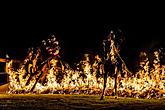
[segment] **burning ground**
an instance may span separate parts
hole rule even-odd
[[[0,92],[5,94],[0,94],[0,98],[1,100],[0,105],[2,109],[42,109],[81,109],[146,109],[163,109],[165,105],[164,106],[165,82],[165,65],[161,64],[161,59],[164,58],[164,52],[163,48],[159,48],[152,52],[153,59],[149,61],[149,55],[145,52],[139,52],[139,65],[138,70],[134,73],[130,72],[113,43],[112,42],[110,46],[116,51],[111,50],[107,53],[111,55],[110,59],[115,61],[115,54],[119,56],[122,61],[121,71],[118,71],[117,76],[117,81],[115,82],[114,72],[113,69],[107,77],[107,86],[105,90],[105,96],[104,100],[100,100],[103,88],[105,70],[104,69],[104,61],[102,56],[98,55],[92,55],[95,57],[90,57],[90,54],[84,54],[84,56],[79,62],[75,64],[74,68],[71,68],[69,64],[62,60],[59,55],[60,49],[58,42],[54,35],[50,39],[41,41],[44,45],[36,48],[30,48],[27,53],[27,57],[21,63],[11,60],[7,63],[6,69],[9,76],[9,83],[0,87]],[[118,98],[115,98],[115,83],[118,85],[116,86]]]
[[[85,54],[83,58],[75,66],[75,68],[71,68],[69,64],[61,60],[59,56],[60,48],[58,42],[53,35],[49,40],[43,40],[42,42],[46,51],[42,52],[43,50],[42,46],[37,48],[38,49],[31,48],[27,54],[27,56],[23,62],[19,64],[19,68],[14,68],[14,65],[16,65],[12,59],[8,64],[7,69],[9,76],[9,92],[7,93],[14,94],[37,93],[43,94],[41,93],[56,94],[78,94],[97,95],[101,95],[103,87],[104,78],[104,71],[103,58],[98,55],[93,55],[96,57],[90,58],[90,54]],[[122,71],[118,71],[117,76],[117,95],[121,97],[147,98],[160,98],[164,97],[165,91],[165,65],[160,64],[160,59],[164,49],[158,49],[153,52],[153,58],[152,62],[149,61],[148,56],[146,52],[140,52],[139,59],[139,68],[137,72],[133,73],[129,71],[124,61],[120,58],[123,61],[122,66]],[[105,96],[114,96],[114,91],[115,79],[113,75],[113,70],[109,76],[108,74],[107,82],[107,86],[105,92]],[[50,54],[44,60],[38,61],[40,59],[46,54],[46,52]],[[116,53],[111,48],[109,54],[114,55]],[[112,47],[116,48],[114,43],[110,43]],[[115,60],[113,55],[110,59]],[[118,51],[116,55],[119,55]]]

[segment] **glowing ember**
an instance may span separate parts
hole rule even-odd
[[[60,50],[58,42],[54,36],[46,41],[44,40],[42,41],[43,45],[42,48],[37,48],[36,50],[33,48],[29,49],[27,57],[21,65],[19,69],[15,70],[12,66],[14,64],[12,60],[8,63],[7,70],[10,75],[9,77],[10,83],[10,89],[9,93],[51,93],[56,94],[54,93],[63,94],[93,94],[100,95],[102,92],[104,79],[103,78],[104,71],[104,67],[102,59],[99,55],[96,55],[94,59],[89,59],[89,54],[85,54],[85,59],[81,60],[77,65],[77,69],[73,69],[68,66],[60,59],[59,52]],[[130,75],[127,68],[124,65],[122,69],[123,72],[118,74],[117,87],[118,96],[128,97],[145,98],[151,98],[155,97],[159,98],[164,96],[165,92],[165,65],[160,65],[160,55],[161,51],[158,50],[153,53],[155,58],[154,57],[153,63],[149,62],[148,58],[147,53],[143,52],[140,53],[140,60],[139,64],[140,68],[135,74]],[[114,95],[114,90],[115,78],[108,76],[107,80],[106,95]],[[111,49],[109,54],[114,54],[113,49]],[[116,48],[112,46],[114,46],[114,42],[111,43],[111,48]],[[110,58],[114,61],[114,56]]]

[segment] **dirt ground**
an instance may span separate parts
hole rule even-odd
[[[42,109],[65,110],[76,110],[78,109],[83,110],[81,109],[88,110],[102,110],[109,109],[113,110],[116,109],[133,110],[131,109],[138,110],[143,110],[141,109],[150,110],[164,110],[165,108],[165,99],[142,99],[128,98],[118,97],[116,100],[114,97],[110,96],[107,96],[103,99],[105,100],[99,100],[100,96],[90,95],[71,95],[51,94],[0,94],[0,109],[7,109],[11,110],[16,109],[16,110],[20,109],[29,110],[35,109],[36,110]]]
[[[104,110],[109,109],[113,110],[117,109],[128,110],[143,110],[141,109],[150,110],[164,110],[165,108],[165,98],[159,99],[142,99],[118,97],[116,100],[116,98],[112,96],[108,96],[104,97],[104,100],[100,100],[100,96],[94,95],[83,95],[63,94],[9,94],[7,93],[9,84],[5,84],[1,86],[0,87],[0,108],[1,110],[5,109],[10,110],[19,110],[17,109],[31,110],[35,109],[36,110],[44,109],[63,110],[76,110],[78,109],[83,110],[81,109],[88,110]]]

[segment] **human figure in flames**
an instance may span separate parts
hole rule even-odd
[[[104,99],[103,98],[106,87],[107,79],[108,76],[111,76],[115,78],[114,93],[114,95],[117,95],[117,85],[119,81],[118,80],[118,75],[120,71],[122,74],[122,68],[125,68],[126,70],[126,65],[119,54],[120,50],[121,43],[122,43],[124,39],[123,40],[123,35],[117,36],[117,39],[114,33],[114,31],[111,31],[106,40],[103,40],[104,57],[103,66],[104,64],[104,81],[102,94],[100,100]]]

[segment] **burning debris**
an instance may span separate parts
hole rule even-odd
[[[18,69],[16,71],[13,67],[14,64],[12,60],[8,63],[8,69],[10,84],[9,93],[41,93],[64,94],[79,94],[112,95],[116,95],[124,97],[147,98],[159,98],[164,96],[165,92],[165,65],[160,64],[160,53],[163,51],[156,51],[153,53],[154,57],[153,63],[149,61],[147,53],[141,52],[139,56],[140,60],[139,65],[139,70],[134,74],[129,71],[124,61],[121,57],[119,53],[120,49],[116,42],[109,37],[109,39],[103,41],[103,46],[109,44],[108,49],[104,50],[104,57],[100,57],[99,55],[95,55],[94,59],[90,59],[89,54],[85,54],[83,59],[75,66],[78,68],[74,69],[72,68],[61,59],[59,54],[60,50],[59,42],[57,40],[55,36],[51,36],[48,40],[43,40],[41,46],[36,48],[30,48],[28,52],[27,56]],[[113,62],[114,64],[115,71],[113,75],[111,65]],[[105,70],[105,66],[109,67],[108,70]],[[105,93],[101,94],[103,89],[105,90]],[[120,64],[120,69],[116,66]],[[110,44],[105,42],[106,41],[110,42]],[[113,35],[113,39],[116,37]],[[104,80],[106,76],[106,81]]]

